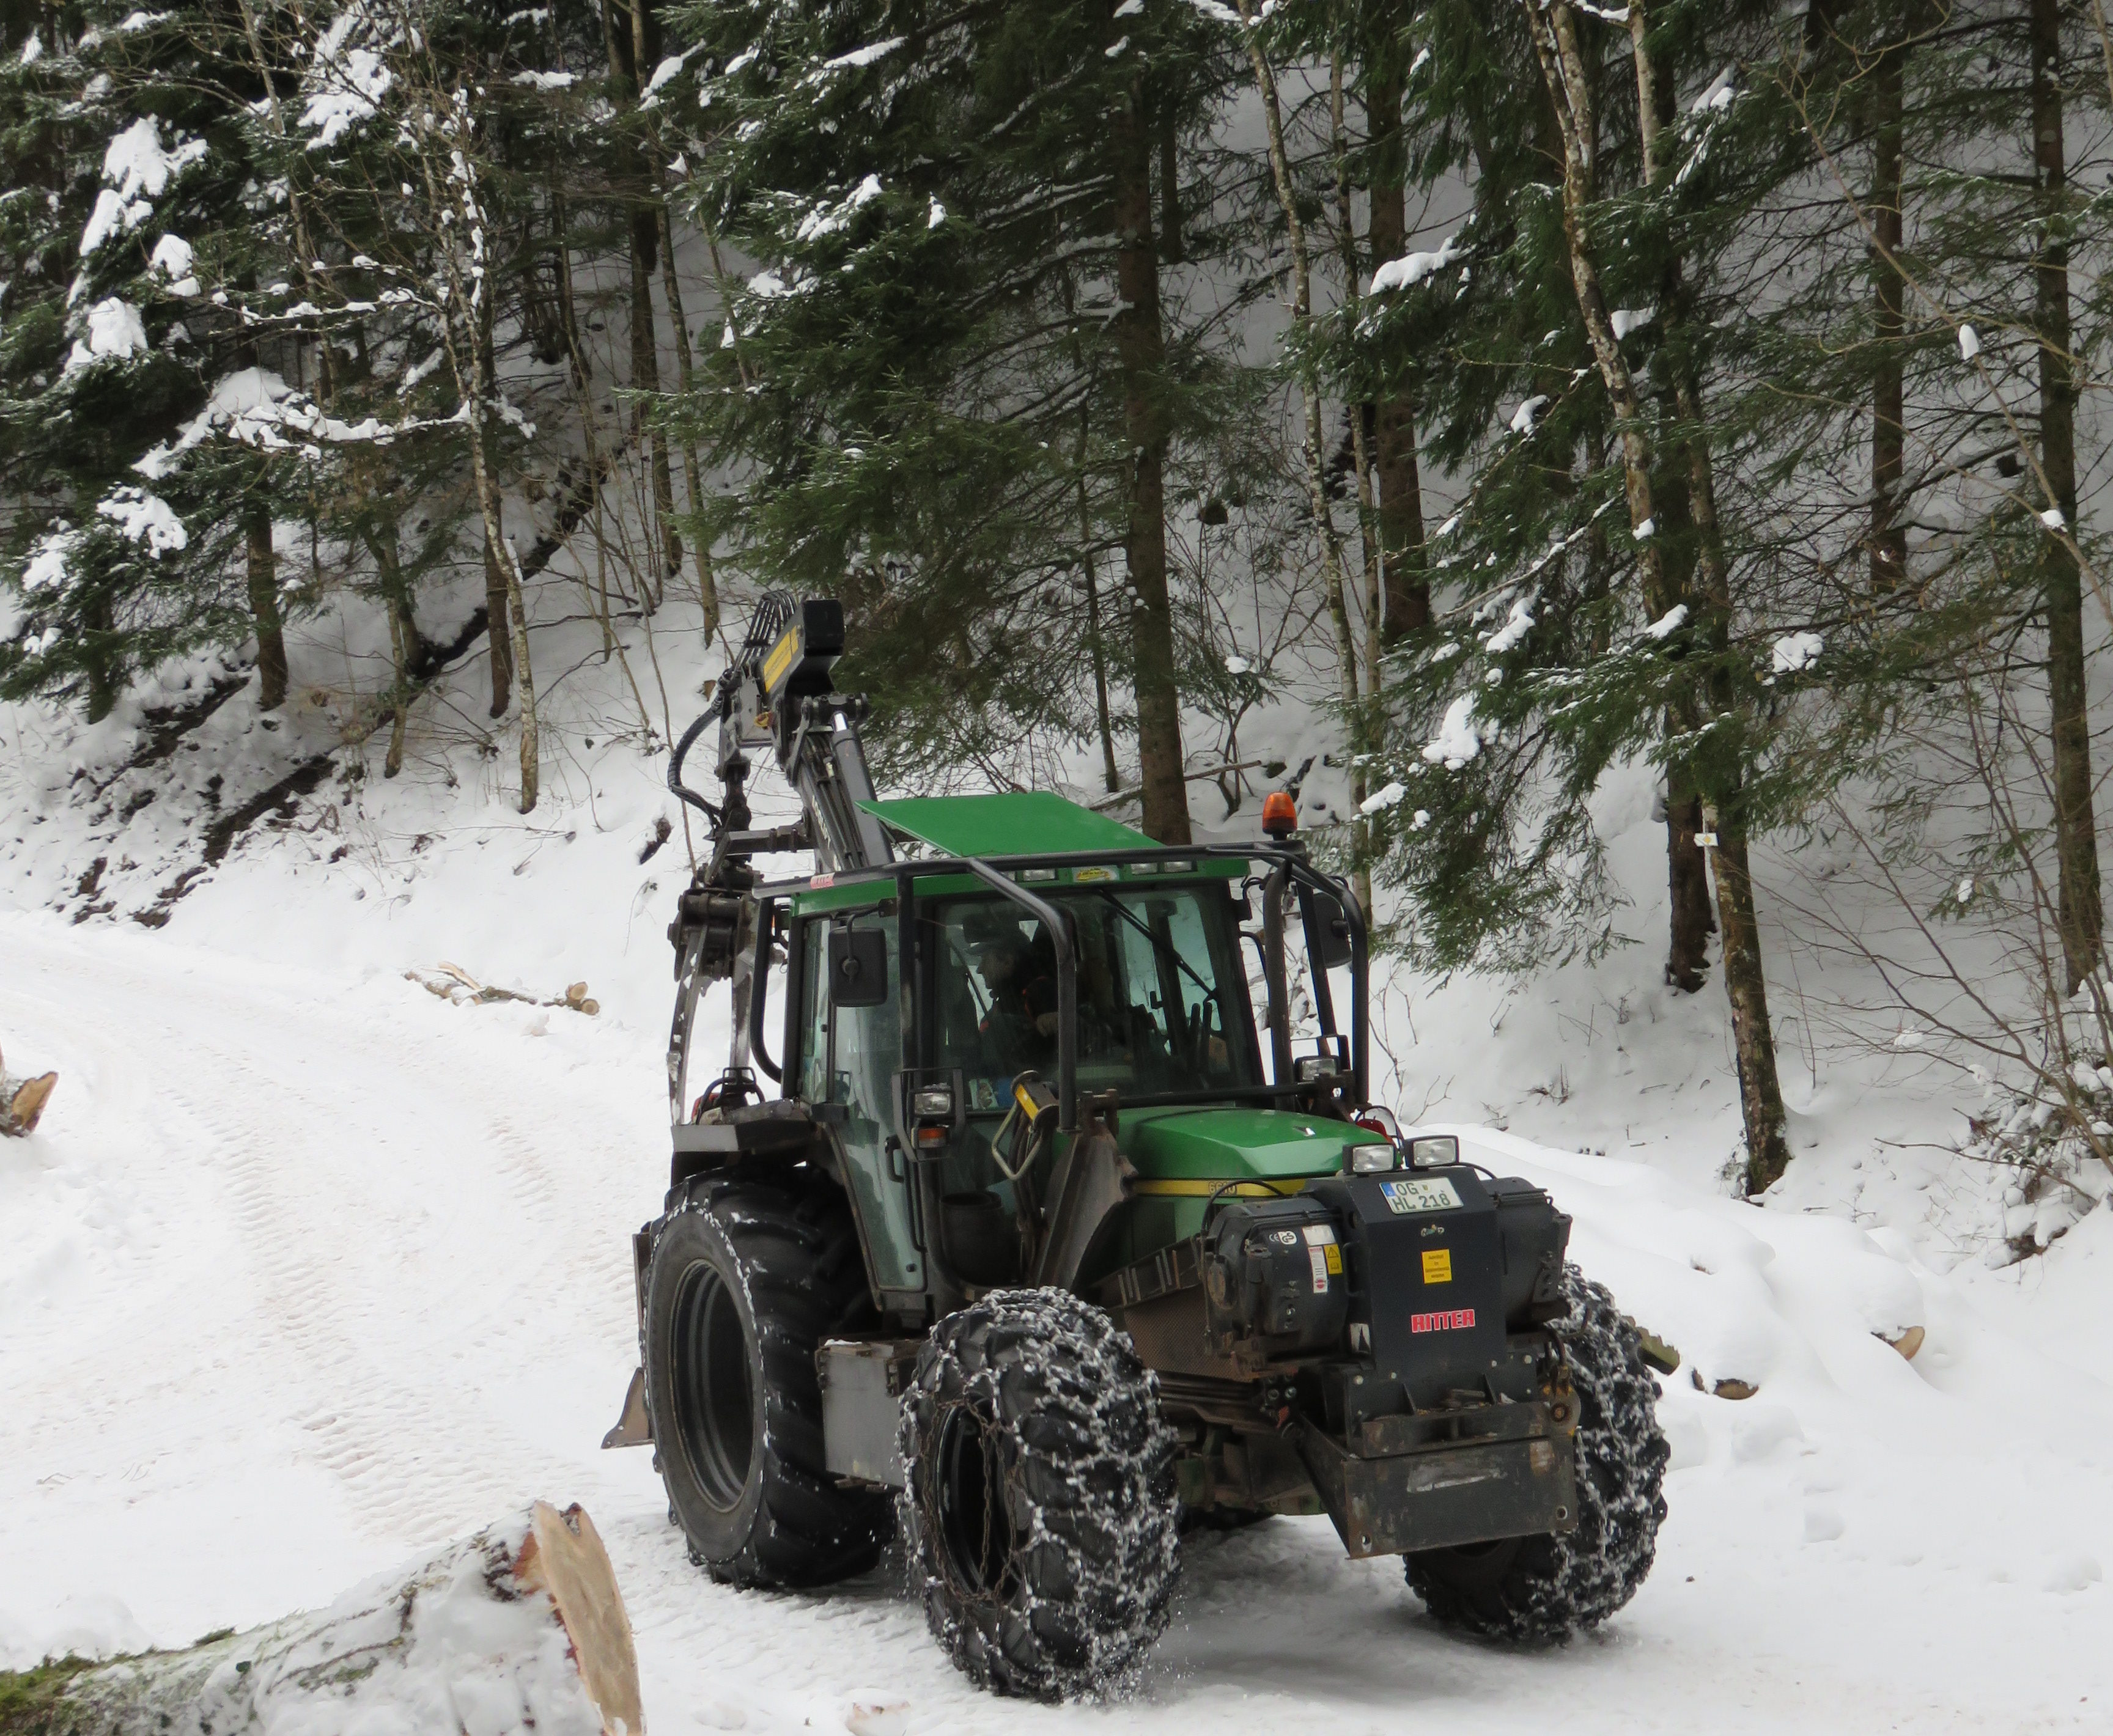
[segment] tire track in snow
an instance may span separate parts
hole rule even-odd
[[[344,1148],[344,1130],[318,1138],[345,1110],[342,1102],[258,1068],[245,1052],[193,1034],[188,1047],[198,1070],[162,1078],[167,1100],[201,1131],[195,1146],[226,1179],[266,1307],[265,1328],[277,1342],[272,1380],[281,1414],[315,1438],[308,1453],[342,1483],[366,1527],[408,1542],[438,1539],[497,1509],[510,1497],[509,1481],[458,1443],[438,1392],[407,1357],[386,1365],[377,1350],[390,1342],[391,1322],[362,1283],[353,1251],[390,1229],[364,1212],[330,1159]],[[235,1009],[221,1004],[207,1029],[226,1030]],[[306,1035],[336,1035],[308,1020]]]
[[[461,1426],[464,1408],[486,1410],[453,1374],[491,1362],[494,1342],[516,1339],[502,1317],[521,1311],[521,1274],[539,1270],[540,1246],[513,1220],[499,1234],[441,1231],[440,1260],[419,1260],[399,1285],[372,1256],[405,1225],[374,1221],[360,1211],[363,1155],[394,1129],[354,1122],[291,1160],[240,1123],[228,1128],[226,1147],[248,1237],[309,1389],[307,1407],[294,1419],[317,1437],[316,1456],[345,1483],[367,1524],[410,1542],[442,1539],[529,1494],[518,1453],[491,1454]],[[228,1078],[256,1086],[272,1127],[322,1129],[345,1110],[340,1093],[265,1078],[242,1055],[214,1046]],[[435,1185],[459,1196],[463,1178],[477,1181],[493,1147],[479,1141],[453,1146]],[[423,1119],[436,1107],[443,1127],[459,1119],[424,1090],[395,1099],[391,1124]],[[519,1201],[513,1187],[481,1188],[468,1221],[487,1225]],[[435,1319],[451,1321],[459,1342],[437,1367],[421,1351]],[[533,1475],[536,1485],[561,1488],[569,1471],[558,1460],[536,1454]],[[543,1197],[545,1230],[562,1212],[553,1189]],[[334,1244],[345,1251],[319,1265],[314,1254]],[[329,1023],[310,1022],[316,1037],[340,1035]]]
[[[86,1037],[104,1049],[122,1032],[121,1069],[153,1106],[167,1158],[222,1188],[258,1292],[258,1319],[247,1342],[267,1399],[246,1428],[278,1416],[313,1438],[300,1451],[341,1483],[363,1528],[405,1543],[445,1538],[530,1493],[564,1492],[577,1484],[578,1465],[523,1443],[473,1375],[494,1368],[532,1382],[540,1356],[595,1349],[565,1319],[573,1298],[628,1290],[620,1244],[583,1235],[577,1205],[510,1117],[486,1113],[491,1058],[472,1071],[377,1015],[247,982],[230,990],[194,971],[154,970],[137,957],[64,961],[68,1003],[92,1000],[107,1023]],[[154,1356],[108,1363],[74,1410],[112,1423],[184,1375]],[[529,1065],[502,1065],[498,1095],[536,1105],[547,1139],[578,1117]],[[260,1059],[296,1051],[308,1062],[294,1068]],[[386,1148],[409,1142],[412,1162]],[[606,1137],[584,1141],[606,1158]]]

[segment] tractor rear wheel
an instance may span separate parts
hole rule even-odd
[[[1411,1555],[1405,1559],[1408,1583],[1439,1622],[1493,1637],[1543,1643],[1563,1640],[1607,1619],[1631,1599],[1651,1569],[1657,1529],[1667,1510],[1661,1489],[1669,1450],[1655,1420],[1656,1383],[1642,1356],[1637,1330],[1620,1315],[1609,1292],[1570,1265],[1564,1269],[1564,1291],[1571,1309],[1549,1328],[1563,1344],[1579,1409],[1576,1440],[1578,1524],[1572,1533],[1514,1539]]]
[[[1066,1292],[999,1291],[941,1322],[921,1351],[901,1428],[908,1483],[901,1509],[911,1561],[933,1634],[979,1686],[1052,1702],[1109,1685],[1133,1668],[1163,1631],[1179,1561],[1179,1514],[1172,1468],[1175,1437],[1161,1419],[1156,1381],[1105,1314]]]
[[[854,1226],[842,1198],[825,1183],[784,1185],[734,1173],[703,1177],[658,1228],[647,1277],[642,1342],[646,1402],[672,1519],[683,1533],[691,1556],[719,1581],[751,1587],[805,1587],[845,1579],[872,1567],[888,1537],[891,1517],[885,1495],[840,1488],[825,1470],[816,1351],[824,1337],[842,1329],[868,1293]]]

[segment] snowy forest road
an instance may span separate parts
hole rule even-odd
[[[1933,1347],[1912,1370],[1857,1327],[1834,1334],[1824,1271],[1797,1237],[1853,1230],[1658,1187],[1640,1165],[1492,1147],[1540,1173],[1578,1217],[1582,1257],[1650,1274],[1607,1198],[1655,1224],[1656,1252],[1695,1285],[1737,1236],[1773,1236],[1768,1330],[1800,1333],[1760,1398],[1736,1406],[1670,1383],[1664,1410],[1677,1454],[1656,1574],[1603,1633],[1538,1655],[1454,1640],[1427,1621],[1392,1561],[1347,1564],[1325,1520],[1289,1520],[1190,1541],[1172,1629],[1139,1684],[1105,1706],[1029,1708],[975,1694],[933,1647],[895,1565],[824,1595],[742,1594],[710,1583],[687,1562],[646,1452],[599,1453],[635,1355],[627,1234],[657,1205],[663,1158],[657,1033],[518,1005],[447,1006],[388,970],[354,978],[276,973],[157,935],[0,914],[0,1041],[62,1082],[39,1134],[0,1147],[0,1665],[25,1663],[49,1645],[174,1643],[323,1601],[354,1579],[536,1496],[585,1503],[607,1538],[632,1611],[652,1730],[970,1731],[1287,1729],[1320,1719],[1331,1731],[2102,1729],[2112,1402],[2097,1373],[1995,1328],[1949,1283],[1917,1267]],[[2113,1242],[2101,1237],[2091,1297],[2103,1319]]]

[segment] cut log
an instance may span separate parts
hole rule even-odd
[[[34,1130],[58,1079],[54,1071],[26,1079],[12,1078],[7,1073],[3,1057],[0,1057],[0,1135],[21,1137]]]
[[[1723,1378],[1706,1383],[1700,1368],[1691,1370],[1691,1382],[1695,1389],[1729,1401],[1741,1401],[1752,1397],[1759,1389],[1759,1384],[1735,1378]]]
[[[189,1650],[150,1652],[97,1664],[69,1657],[18,1676],[0,1672],[0,1736],[259,1736],[265,1732],[365,1729],[484,1736],[638,1736],[643,1725],[632,1632],[606,1553],[585,1511],[538,1502],[414,1565],[368,1580],[322,1611],[298,1615],[240,1633],[212,1635]]]
[[[1906,1360],[1912,1360],[1923,1346],[1926,1336],[1925,1328],[1920,1325],[1914,1325],[1891,1333],[1878,1333],[1874,1334]]]

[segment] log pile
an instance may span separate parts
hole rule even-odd
[[[368,1581],[322,1611],[296,1615],[246,1632],[213,1634],[188,1650],[148,1652],[99,1664],[69,1657],[19,1675],[0,1672],[0,1736],[329,1736],[357,1729],[459,1736],[641,1736],[643,1724],[632,1632],[605,1551],[584,1510],[538,1502],[414,1565]]]

